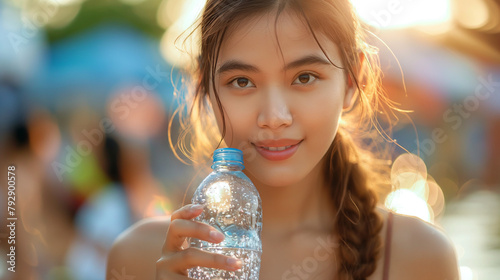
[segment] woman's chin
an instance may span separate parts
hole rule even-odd
[[[255,173],[256,174],[260,174],[257,178],[250,170],[246,170],[247,175],[252,181],[258,189],[260,186],[268,188],[279,188],[286,187],[292,185],[297,182],[297,178],[294,177],[298,174],[293,174],[293,172],[288,173],[283,175],[283,172],[272,173],[259,171]]]

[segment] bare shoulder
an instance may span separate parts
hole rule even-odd
[[[147,218],[139,221],[125,231],[115,240],[109,253],[107,261],[106,280],[119,279],[124,279],[124,277],[136,277],[133,279],[155,279],[155,269],[156,262],[161,256],[161,251],[166,237],[166,233],[170,222],[170,216],[162,217]]]
[[[407,279],[452,280],[459,279],[459,275],[456,254],[453,244],[443,231],[437,227],[416,217],[395,213],[393,223],[393,233],[391,251],[391,262],[389,274],[391,279]]]

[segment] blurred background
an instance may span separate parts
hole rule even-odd
[[[182,81],[178,69],[186,63],[186,56],[175,47],[174,41],[193,21],[204,4],[203,0],[3,0],[0,4],[0,184],[0,218],[7,223],[7,167],[16,166],[16,274],[8,271],[8,228],[0,227],[0,279],[104,279],[107,252],[115,238],[130,225],[142,218],[169,214],[183,204],[187,187],[195,188],[204,176],[176,159],[170,149],[167,134],[167,125],[176,107],[172,94]],[[384,197],[382,203],[397,212],[417,216],[445,230],[456,248],[462,279],[497,279],[500,274],[500,0],[352,0],[360,16],[374,32],[369,41],[379,48],[385,88],[391,98],[410,110],[413,123],[403,117],[396,127],[392,137],[412,155],[396,147],[391,178],[397,189]],[[125,279],[117,271],[116,280]]]

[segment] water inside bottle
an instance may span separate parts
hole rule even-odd
[[[220,280],[224,279],[245,280],[249,279],[258,280],[259,274],[261,253],[258,251],[239,248],[230,248],[212,247],[206,249],[206,251],[233,257],[240,259],[242,262],[242,267],[235,271],[202,267],[197,266],[189,270],[188,277],[196,279],[203,279]]]
[[[188,270],[189,277],[196,279],[217,279],[258,280],[262,247],[260,236],[262,225],[262,215],[260,198],[255,188],[249,180],[243,173],[237,174],[230,172],[219,172],[207,177],[193,196],[192,203],[204,205],[204,211],[193,220],[210,224],[225,235],[225,239],[219,243],[212,243],[194,238],[190,238],[190,247],[198,248],[206,251],[234,257],[242,260],[242,268],[236,271],[200,267],[196,267]]]

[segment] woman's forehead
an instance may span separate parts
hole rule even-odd
[[[279,56],[284,55],[285,61],[289,55],[291,60],[295,56],[301,56],[312,53],[324,55],[322,49],[326,52],[329,58],[335,63],[340,63],[337,45],[333,41],[318,30],[314,30],[314,36],[304,20],[304,18],[295,13],[285,10],[278,18],[275,12],[268,13],[243,19],[234,24],[229,28],[226,36],[221,46],[218,62],[226,60],[235,59],[245,57],[252,60],[262,56],[264,52]]]

